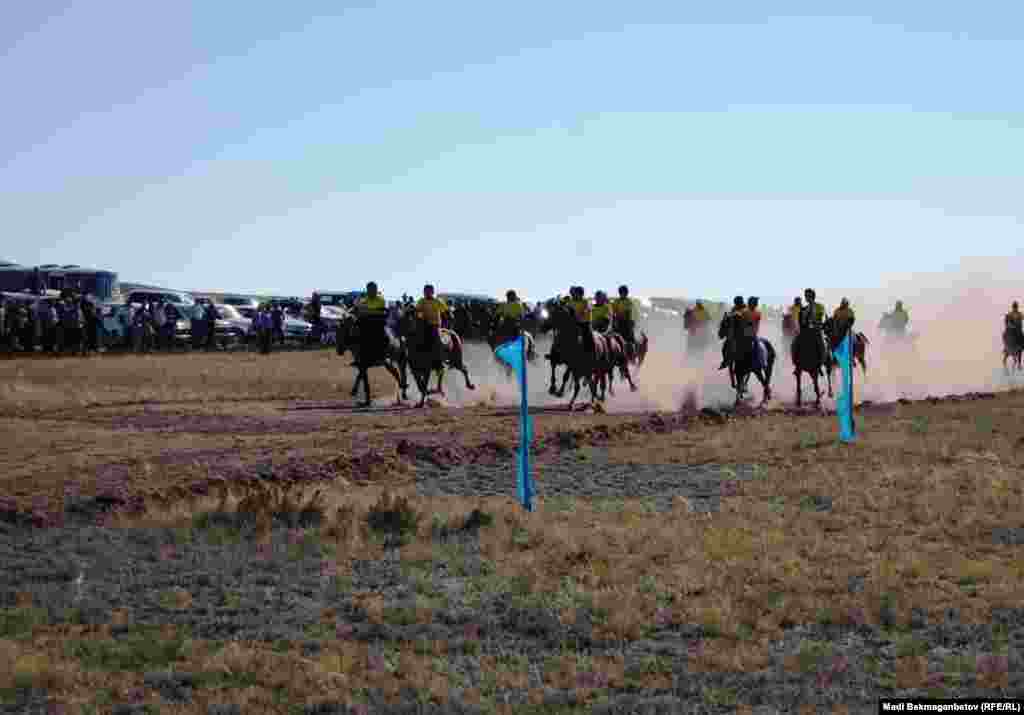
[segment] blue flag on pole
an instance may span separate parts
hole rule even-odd
[[[846,335],[833,353],[833,355],[841,367],[843,383],[841,393],[836,402],[836,408],[840,430],[840,440],[849,443],[856,439],[853,415],[853,349],[850,331]]]
[[[528,411],[526,347],[524,337],[520,336],[495,348],[496,357],[511,367],[517,375],[521,393],[520,418],[520,442],[517,463],[517,497],[527,511],[532,511],[532,500],[534,491],[530,471],[529,450],[533,435],[532,421]]]

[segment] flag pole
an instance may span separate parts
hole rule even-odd
[[[852,333],[852,324],[848,329],[848,335],[850,335],[849,346],[849,384],[850,412],[851,430],[854,436],[856,435],[856,428],[854,416],[854,372],[855,362],[854,358],[855,348],[855,337]]]
[[[521,453],[524,487],[524,505],[528,511],[532,511],[532,495],[530,473],[530,452],[528,423],[529,415],[528,411],[526,346],[525,335],[520,333],[520,347],[521,351],[520,360],[522,368],[520,372],[521,406],[521,426],[520,431]]]

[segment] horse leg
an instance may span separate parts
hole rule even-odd
[[[798,408],[802,406],[802,386],[801,381],[802,376],[802,372],[799,368],[795,371],[796,383],[796,405]]]
[[[566,366],[561,387],[556,393],[558,397],[564,396],[565,390],[570,378],[571,377],[575,378],[575,373],[567,366]],[[578,387],[577,390],[578,393]]]
[[[833,399],[834,395],[832,381],[832,376],[837,364],[833,361],[829,361],[826,368],[827,390],[828,397]]]
[[[821,393],[819,379],[820,379],[817,373],[813,373],[812,376],[813,383],[816,397],[815,402],[815,406],[819,408],[821,407]]]
[[[558,393],[555,386],[556,380],[556,364],[554,360],[551,360],[551,378],[549,390],[549,394],[555,397]]]
[[[462,354],[459,352],[456,368],[462,373],[464,377],[466,388],[469,390],[475,390],[475,386],[472,382],[469,375],[468,368],[465,366]]]

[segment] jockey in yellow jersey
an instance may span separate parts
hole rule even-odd
[[[611,317],[612,319],[611,305],[608,301],[607,294],[603,291],[596,291],[594,305],[591,311],[591,324],[594,330],[600,333],[607,333],[611,325]]]
[[[1024,316],[1020,311],[1018,301],[1013,301],[1010,312],[1006,314],[1004,321],[1007,329],[1014,332],[1019,336],[1024,332]]]
[[[589,301],[585,297],[584,288],[580,286],[574,286],[571,290],[570,299],[568,305],[572,311],[576,322],[579,334],[582,335],[584,347],[592,353],[595,349],[591,324],[591,306]]]
[[[807,329],[819,331],[819,339],[817,342],[821,354],[820,359],[824,363],[828,357],[827,348],[824,342],[824,336],[821,331],[827,312],[823,304],[816,302],[816,292],[812,289],[806,289],[804,296],[807,303],[801,310],[800,319],[800,330]]]
[[[612,323],[614,331],[624,338],[631,357],[635,349],[635,307],[633,301],[629,296],[629,291],[627,285],[621,285],[618,290],[619,297],[611,303]]]
[[[379,317],[385,317],[387,310],[387,306],[385,298],[378,293],[378,285],[374,282],[367,283],[366,295],[360,298],[356,303],[356,311],[358,316]]]
[[[450,310],[444,300],[435,297],[433,284],[424,286],[423,296],[416,304],[416,316],[426,324],[422,349],[426,351],[431,350],[438,361],[441,357],[441,347],[440,332],[445,318],[450,317]]]
[[[836,337],[843,336],[853,325],[855,321],[855,313],[849,303],[848,297],[842,298],[840,306],[835,310],[832,316],[836,327]]]
[[[522,322],[526,311],[524,306],[513,289],[506,292],[507,301],[498,306],[495,315],[495,334],[503,338],[511,338],[519,334],[522,330]]]
[[[378,287],[376,283],[371,281],[366,285],[366,295],[357,300],[355,307],[356,318],[359,329],[359,356],[353,366],[359,362],[369,365],[375,364],[382,356],[387,340],[386,326],[387,306],[385,298],[378,293]]]

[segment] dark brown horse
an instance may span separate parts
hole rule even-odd
[[[771,378],[776,357],[775,349],[770,342],[755,335],[749,324],[728,312],[723,318],[719,328],[719,338],[729,339],[730,348],[729,353],[731,360],[729,368],[733,387],[736,391],[736,405],[740,402],[747,393],[749,377],[755,375],[763,387],[762,405],[771,399]],[[759,342],[764,345],[766,359],[762,365],[756,353]]]
[[[1024,333],[1019,329],[1007,326],[1004,330],[1002,337],[1003,343],[1003,365],[1005,374],[1009,374],[1010,370],[1007,366],[1008,360],[1011,367],[1016,367],[1017,371],[1022,371],[1022,356],[1024,356]]]
[[[401,314],[399,331],[406,343],[409,357],[408,364],[421,395],[418,407],[423,407],[428,395],[436,393],[444,397],[443,382],[446,369],[451,368],[463,373],[467,389],[476,390],[464,362],[464,347],[461,337],[454,331],[443,328],[439,330],[440,346],[436,352],[428,346],[428,339],[429,324],[415,315],[415,308],[409,307]],[[433,371],[437,376],[437,389],[433,391],[429,390],[430,375]]]
[[[368,375],[369,368],[383,367],[396,379],[400,393],[400,400],[407,400],[407,374],[408,356],[405,344],[401,338],[389,333],[382,318],[357,319],[353,314],[347,314],[338,324],[336,336],[336,351],[339,356],[343,356],[346,352],[351,352],[353,357],[352,367],[356,368],[357,376],[351,392],[352,398],[357,395],[361,383],[365,386],[365,400],[359,404],[365,408],[373,403]]]
[[[609,394],[614,397],[614,373],[617,368],[621,378],[627,381],[631,390],[635,392],[638,388],[633,381],[630,369],[631,362],[626,339],[617,333],[613,332],[602,335],[606,342],[606,352],[598,375],[599,399],[603,400],[606,386]],[[644,337],[643,347],[638,346],[636,364],[641,364],[646,353],[646,335]]]
[[[497,347],[516,338],[515,330],[506,323],[493,323],[488,333],[487,342],[491,349],[493,354]],[[528,364],[535,364],[536,360],[535,340],[532,333],[522,328],[519,332],[525,342],[526,360]],[[502,365],[507,375],[512,376],[513,369],[495,357],[494,359]]]
[[[559,397],[563,396],[570,377],[574,379],[574,391],[568,407],[572,409],[579,394],[581,383],[586,383],[590,391],[592,401],[597,399],[597,382],[595,378],[601,368],[601,360],[607,360],[607,344],[604,337],[591,331],[594,341],[594,352],[590,351],[584,343],[584,336],[581,332],[570,309],[565,305],[554,303],[549,305],[549,315],[554,333],[553,345],[547,358],[551,363],[552,371],[549,393]],[[558,365],[565,365],[566,369],[560,390],[555,388],[555,370]]]
[[[845,332],[839,332],[836,322],[833,317],[829,317],[824,321],[823,330],[830,348],[828,358],[828,396],[833,398],[832,377],[837,367],[839,367],[838,362],[832,354],[845,336]],[[868,338],[861,332],[855,332],[854,337],[854,362],[860,365],[866,378],[866,351],[869,344]]]
[[[801,327],[792,342],[790,350],[796,381],[796,406],[802,406],[802,392],[801,377],[804,372],[811,376],[816,396],[815,403],[817,407],[821,407],[821,393],[819,380],[822,376],[831,377],[828,371],[829,359],[821,328],[807,327]],[[829,380],[829,394],[831,394],[831,384]]]

